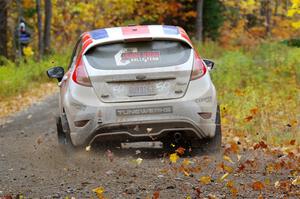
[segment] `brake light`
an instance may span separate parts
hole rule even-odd
[[[74,70],[72,78],[74,82],[75,82],[80,85],[84,86],[91,87],[92,85],[89,78],[82,59],[81,57],[80,60],[79,60],[77,65],[75,66],[75,70]]]
[[[202,60],[196,52],[194,52],[194,62],[191,76],[191,80],[195,80],[198,79],[204,75],[205,75],[206,71],[207,71],[206,67],[203,62]]]

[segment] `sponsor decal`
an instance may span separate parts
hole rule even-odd
[[[164,107],[151,107],[141,108],[123,109],[117,109],[116,111],[116,115],[119,116],[124,116],[141,115],[158,114],[164,114],[173,113],[173,107],[171,106],[166,106]]]
[[[160,60],[160,52],[158,51],[138,51],[138,49],[136,48],[123,48],[125,49],[121,49],[115,56],[116,65],[120,66],[125,65],[136,62],[137,63],[144,62],[142,63],[152,62],[156,62]]]

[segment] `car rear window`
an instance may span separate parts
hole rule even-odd
[[[190,56],[191,52],[191,47],[187,44],[183,42],[177,41],[153,40],[155,41],[145,41],[122,43],[114,43],[96,46],[92,48],[85,54],[88,61],[91,66],[97,69],[108,70],[133,69],[149,68],[164,67],[175,65],[179,65],[187,62]]]

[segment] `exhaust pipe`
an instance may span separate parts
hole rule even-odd
[[[174,135],[175,142],[179,142],[182,138],[182,134],[178,132],[177,131]]]

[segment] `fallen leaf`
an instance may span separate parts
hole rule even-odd
[[[37,139],[37,143],[39,146],[42,142],[43,144],[43,140],[42,137],[38,137]]]
[[[209,194],[208,197],[208,199],[217,199],[217,197],[213,194]]]
[[[270,181],[271,182],[269,178],[266,178],[264,182],[265,182],[266,185],[270,185]]]
[[[225,165],[222,161],[222,164],[220,166],[223,170],[229,173],[232,173],[233,172],[233,168],[229,166]]]
[[[172,163],[176,163],[179,158],[180,157],[176,154],[178,153],[174,153],[170,155],[170,160]]]
[[[240,172],[244,171],[245,167],[244,163],[243,165],[242,163],[238,168],[237,172]]]
[[[258,181],[257,181],[252,184],[252,188],[257,191],[259,191],[263,189],[264,188],[264,184],[262,182]]]
[[[238,154],[237,153],[237,157],[238,161],[240,161],[242,156]]]
[[[266,166],[266,169],[267,173],[272,173],[274,170],[274,168],[272,164],[270,164]]]
[[[258,197],[258,199],[264,199],[261,193]]]
[[[246,122],[250,122],[253,118],[253,116],[249,116],[244,119],[245,121]]]
[[[299,177],[295,177],[297,178],[292,181],[292,185],[296,185],[294,186],[299,185],[300,185],[300,176],[297,176]]]
[[[239,147],[237,143],[233,142],[230,144],[230,148],[233,153],[238,153],[239,151]]]
[[[154,129],[152,128],[148,128],[146,129],[147,133],[149,133]]]
[[[230,191],[231,193],[234,198],[236,198],[238,193],[238,192],[237,188],[233,187],[230,189]]]
[[[274,183],[274,187],[278,189],[280,187],[280,183],[281,182],[277,181]]]
[[[290,145],[295,145],[296,140],[295,139],[290,141]]]
[[[143,159],[141,158],[137,158],[136,161],[137,165],[140,165],[142,163]]]
[[[185,153],[185,149],[182,147],[180,147],[176,149],[176,151],[179,155],[183,155]]]
[[[231,188],[234,186],[234,182],[230,180],[230,182],[229,180],[226,184],[226,187]]]
[[[89,145],[88,147],[87,145],[85,149],[88,153],[91,149],[91,146]]]
[[[185,166],[187,166],[191,163],[189,159],[184,159],[182,164]]]
[[[258,112],[258,108],[256,107],[250,110],[250,111],[252,115],[256,115]]]
[[[264,149],[268,147],[266,143],[264,141],[260,141],[259,143],[254,146],[254,148],[255,150],[260,148]]]
[[[92,190],[95,194],[96,192],[96,194],[98,198],[99,199],[104,199],[104,198],[103,194],[105,190],[104,189],[103,187],[98,187]]]
[[[190,176],[190,174],[185,170],[183,170],[184,175],[186,176]]]
[[[221,182],[226,178],[228,177],[229,173],[225,173],[219,180]]]
[[[209,176],[202,176],[202,178],[201,176],[199,180],[202,184],[206,185],[210,183],[211,181],[211,177]]]
[[[234,163],[229,156],[224,155],[223,158],[224,160],[230,162],[230,163]]]
[[[153,195],[152,199],[159,199],[160,193],[159,191],[155,191],[153,194]]]

